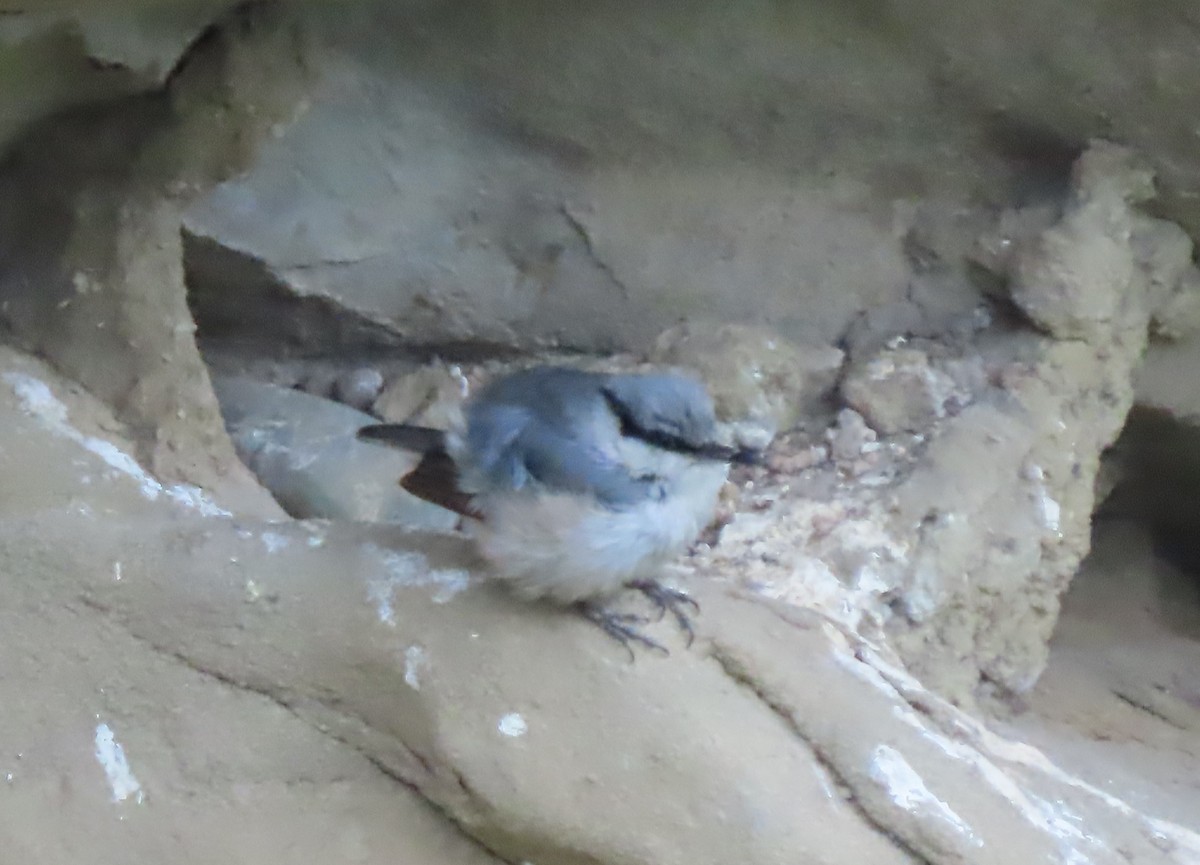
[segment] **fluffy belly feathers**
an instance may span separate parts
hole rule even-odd
[[[476,542],[498,577],[509,582],[518,594],[529,599],[545,598],[566,604],[616,593],[628,580],[651,576],[663,564],[682,553],[713,519],[719,492],[729,473],[725,464],[699,463],[685,469],[665,496],[622,509],[610,509],[580,495],[542,492],[481,498],[477,500],[486,517],[475,529]]]

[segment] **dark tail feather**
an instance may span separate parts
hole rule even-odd
[[[459,476],[457,467],[445,449],[445,433],[439,430],[404,424],[385,424],[368,425],[358,430],[357,437],[362,440],[374,442],[421,454],[422,458],[415,468],[400,480],[401,487],[416,497],[470,518],[481,519],[482,515],[472,505],[472,497],[459,489]]]
[[[472,505],[472,497],[459,489],[459,473],[453,459],[443,450],[426,452],[417,466],[400,481],[401,487],[416,497],[470,518],[482,520],[482,514]]]
[[[358,430],[357,437],[361,440],[375,442],[415,453],[444,452],[445,446],[445,433],[439,430],[406,424],[384,423],[365,426]]]

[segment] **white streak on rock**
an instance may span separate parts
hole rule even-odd
[[[364,549],[382,565],[382,572],[368,579],[367,589],[369,598],[376,607],[380,621],[391,626],[395,626],[395,616],[392,600],[396,588],[434,587],[433,602],[445,603],[470,585],[470,575],[465,569],[439,569],[431,567],[426,556],[416,551],[387,551],[373,544],[367,544]]]
[[[868,772],[870,778],[885,789],[896,804],[908,812],[933,818],[947,825],[963,836],[973,846],[982,846],[982,840],[977,837],[969,825],[958,816],[951,808],[928,789],[923,780],[898,750],[885,745],[879,745],[874,750]]]
[[[420,676],[428,667],[428,658],[424,648],[418,645],[411,645],[405,649],[405,662],[404,681],[414,690],[419,691],[421,686]]]
[[[290,543],[290,538],[282,534],[271,532],[262,532],[260,538],[269,555],[286,548]]]
[[[166,488],[158,481],[146,473],[136,461],[111,442],[100,438],[85,435],[70,425],[67,407],[53,393],[45,383],[24,373],[6,372],[2,377],[12,388],[24,411],[38,420],[52,433],[74,442],[100,459],[113,470],[130,478],[138,484],[142,495],[153,502],[163,495],[175,502],[198,511],[205,516],[232,516],[229,512],[210,501],[198,487],[182,484]]]
[[[500,718],[498,724],[498,729],[500,733],[506,736],[516,738],[523,736],[528,732],[528,725],[522,715],[515,713],[509,713]]]
[[[135,796],[135,801],[140,804],[144,798],[140,783],[133,775],[122,747],[116,740],[112,730],[105,722],[96,726],[94,754],[105,772],[112,792],[112,801],[117,802],[123,801],[131,796]]]

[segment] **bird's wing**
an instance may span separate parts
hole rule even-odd
[[[552,430],[543,424],[530,424],[513,444],[513,454],[520,458],[529,475],[550,491],[578,493],[592,496],[608,507],[620,507],[636,504],[651,496],[660,479],[653,477],[634,477],[627,466],[609,456],[597,448]]]

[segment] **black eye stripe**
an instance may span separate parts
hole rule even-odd
[[[619,421],[622,435],[638,439],[648,444],[661,449],[689,455],[705,455],[706,448],[699,447],[686,441],[682,438],[660,430],[648,430],[637,424],[628,410],[607,388],[600,389],[610,408]]]

